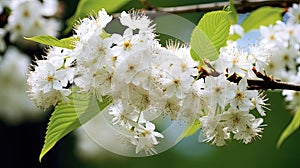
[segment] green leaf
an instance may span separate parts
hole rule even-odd
[[[235,34],[229,36],[229,40],[236,41],[237,39],[241,38],[241,36],[235,33]]]
[[[100,34],[100,38],[103,39],[110,37],[111,37],[111,34],[107,33],[104,29],[102,29],[102,33]]]
[[[228,11],[232,12],[229,14],[229,20],[232,26],[233,25],[238,23],[238,14],[236,9],[234,5],[234,1],[233,0],[229,0],[229,5],[227,9],[226,7],[227,11]],[[234,35],[230,35],[229,38],[231,40],[236,40],[241,37],[239,35],[235,33]]]
[[[197,60],[195,61],[201,60],[201,58],[192,48],[190,51],[190,54],[193,60]]]
[[[35,37],[27,38],[25,37],[26,40],[29,40],[43,44],[51,46],[62,47],[60,48],[74,49],[75,46],[74,45],[76,40],[79,40],[76,38],[72,37],[60,39],[60,40],[54,37],[50,36],[33,36]]]
[[[278,141],[276,146],[277,146],[278,149],[287,137],[288,137],[295,131],[299,128],[300,124],[300,107],[298,107],[298,110],[293,118],[291,122],[283,132],[280,137]]]
[[[190,127],[187,132],[186,131],[184,137],[187,137],[192,135],[196,133],[200,128],[202,126],[200,120],[196,119],[193,123],[194,124],[190,125]]]
[[[241,25],[244,29],[245,33],[249,31],[254,29],[258,29],[261,25],[267,26],[271,24],[274,24],[277,20],[281,20],[282,18],[282,13],[284,12],[284,8],[272,7],[265,6],[265,7],[258,8],[258,9],[250,13],[241,24]]]
[[[234,5],[234,1],[233,0],[229,0],[229,6],[224,10],[226,11],[230,11],[229,18],[229,22],[230,20],[231,25],[237,24],[238,20],[238,14],[236,9]]]
[[[66,135],[79,127],[91,119],[100,112],[104,110],[112,101],[111,97],[103,97],[103,101],[99,102],[94,95],[91,95],[87,93],[76,93],[76,89],[72,89],[72,93],[69,97],[70,102],[66,103],[60,103],[56,106],[55,110],[52,115],[48,124],[47,130],[45,138],[44,145],[40,154],[39,158],[40,162],[42,158],[51,148],[53,148],[56,143]]]
[[[200,120],[198,119],[197,119],[193,122],[191,122],[187,124],[185,129],[181,135],[178,139],[179,140],[183,138],[185,138],[194,134],[199,130],[202,125],[201,124]]]
[[[72,28],[76,21],[77,20],[80,18],[86,17],[88,15],[92,13],[90,12],[96,12],[102,9],[103,8],[109,13],[111,13],[117,10],[124,5],[130,1],[131,0],[113,0],[115,1],[107,0],[80,0],[80,2],[79,2],[76,10],[74,15],[66,21],[67,25],[67,27],[64,31],[64,34],[68,33]]]
[[[218,58],[219,54],[219,49],[224,46],[225,46],[229,35],[229,31],[230,25],[229,18],[228,16],[230,12],[222,11],[213,11],[215,12],[210,12],[204,15],[203,17],[198,24],[194,29],[192,33],[190,42],[192,58],[196,61],[198,61],[202,59],[207,59],[211,61],[215,60]]]

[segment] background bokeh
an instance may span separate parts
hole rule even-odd
[[[276,148],[276,143],[281,133],[291,120],[292,116],[284,107],[285,103],[280,93],[271,91],[266,93],[268,94],[270,106],[270,110],[265,118],[266,127],[262,138],[255,141],[251,144],[245,145],[238,142],[231,142],[224,147],[216,147],[203,143],[199,143],[198,139],[199,133],[185,139],[169,150],[156,156],[141,158],[132,158],[115,155],[115,154],[99,149],[101,152],[93,157],[84,157],[76,147],[77,137],[73,134],[68,135],[64,138],[43,158],[42,163],[39,163],[38,158],[43,142],[48,120],[50,116],[38,121],[31,121],[23,123],[19,125],[8,125],[6,122],[0,121],[0,143],[1,147],[0,154],[0,167],[16,168],[20,167],[27,168],[45,167],[46,168],[95,168],[102,167],[106,168],[113,167],[147,168],[160,167],[170,167],[175,168],[188,167],[202,167],[213,168],[220,167],[245,168],[262,167],[266,168],[287,167],[292,168],[300,167],[299,161],[300,151],[300,134],[299,130],[289,137],[279,149]],[[179,0],[148,0],[154,6],[176,6],[212,2],[220,2],[212,0],[187,0],[183,1]],[[69,18],[74,12],[78,2],[74,0],[64,0],[64,15],[63,20]],[[196,24],[204,13],[199,12],[195,13],[178,14],[183,17]],[[133,0],[117,11],[128,10],[134,8],[141,8],[145,7],[138,1]],[[161,35],[161,42],[164,42],[169,36]],[[183,25],[181,32],[186,33]],[[35,51],[30,51],[34,54]],[[48,112],[50,114],[51,108]]]

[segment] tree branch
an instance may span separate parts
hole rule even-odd
[[[254,73],[259,79],[247,79],[248,87],[249,90],[269,90],[267,89],[275,90],[273,89],[289,90],[300,91],[300,84],[298,84],[283,82],[279,80],[275,79],[275,81],[272,76],[268,76],[265,71],[263,75],[261,72],[257,71],[255,67],[253,67],[252,70]],[[236,83],[240,83],[238,82],[243,78],[235,73],[230,76],[227,74],[223,74],[216,71],[209,63],[205,62],[207,66],[208,66],[213,70],[209,72],[205,69],[202,67],[200,67],[198,72],[199,74],[199,78],[204,78],[208,76],[212,76],[216,77],[220,75],[224,75],[226,76],[228,81]]]
[[[146,0],[139,0],[139,1],[144,7],[144,12],[151,16],[152,17],[156,17],[163,14],[164,13],[181,14],[199,12],[208,12],[216,10],[220,10],[224,8],[224,6],[229,5],[228,1],[224,2],[220,2],[206,3],[190,5],[171,7],[157,7],[152,4]],[[275,0],[234,0],[234,5],[238,13],[243,13],[250,12],[260,7],[265,6],[279,7],[286,8],[292,6],[293,3],[299,3],[299,0],[283,0],[279,1]],[[120,13],[114,13],[112,17],[116,18],[120,16]]]
[[[287,7],[292,6],[293,3],[299,3],[299,0],[284,0],[280,1],[268,0],[234,0],[234,3],[235,7],[239,13],[242,13],[249,12],[263,6],[283,7]],[[178,14],[183,13],[202,12],[206,12],[215,10],[219,10],[223,8],[225,6],[229,4],[228,2],[216,2],[212,3],[198,4],[192,5],[173,7],[160,7],[156,8],[158,11],[163,12]]]
[[[279,89],[292,90],[296,91],[300,91],[300,86],[299,84],[295,84],[289,83],[278,81],[273,80],[267,81],[259,79],[249,79],[247,80],[248,84],[249,90],[265,90],[272,89],[270,90]]]

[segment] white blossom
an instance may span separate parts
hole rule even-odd
[[[269,49],[265,45],[261,44],[257,44],[253,46],[250,46],[249,49],[250,51],[249,58],[250,56],[249,60],[254,64],[256,69],[261,72],[268,67],[270,61],[271,53]],[[252,70],[249,74],[247,75],[251,75]]]
[[[50,14],[48,10],[56,11],[58,3],[53,1],[52,3],[47,3],[47,10],[41,10],[44,9],[43,3],[37,0],[12,0],[9,6],[11,10],[11,13],[8,18],[8,23],[5,28],[5,29],[11,33],[9,37],[11,42],[16,42],[24,37],[32,37],[38,35],[49,35],[56,36],[60,27],[60,23],[56,20],[52,18],[47,19],[42,16],[50,16],[46,14]],[[53,13],[55,12],[50,12]]]
[[[164,136],[160,133],[153,130],[155,130],[155,126],[154,124],[150,122],[146,122],[145,125],[145,127],[141,126],[140,128],[137,128],[138,135],[137,136],[136,153],[138,153],[142,150],[143,150],[147,153],[152,154],[152,153],[156,154],[156,152],[154,148],[154,145],[156,145],[160,142],[157,141],[157,138],[164,138]]]
[[[221,106],[223,109],[227,103],[234,97],[234,93],[232,84],[228,81],[226,80],[225,76],[221,75],[217,76],[219,77],[210,77],[210,76],[205,78],[205,85],[204,96],[207,97],[209,105],[213,108],[213,109],[217,107],[217,105]]]
[[[293,4],[293,6],[289,8],[287,12],[288,18],[287,22],[277,21],[274,25],[267,27],[262,27],[260,28],[263,38],[261,42],[264,44],[271,43],[272,45],[267,46],[269,51],[271,54],[269,58],[270,60],[268,64],[265,69],[268,74],[272,74],[276,80],[278,77],[281,81],[299,84],[299,60],[300,52],[299,54],[300,43],[299,39],[300,33],[299,17],[300,11],[299,4]],[[298,100],[298,92],[294,91],[283,90],[282,94],[284,95],[287,102],[287,108],[293,111],[298,108],[300,104]],[[261,115],[265,115],[264,110],[266,105],[264,102],[265,98],[263,96],[259,96],[256,98],[251,98],[255,105],[256,103],[256,108],[260,113]]]
[[[300,21],[300,18],[299,20],[300,16],[300,9],[299,4],[295,4],[295,2],[292,7],[288,8],[288,10],[287,14],[288,14],[290,18],[289,17],[288,22],[294,23],[298,23],[299,25]]]
[[[137,12],[130,13],[126,13],[124,10],[121,14],[120,20],[121,24],[128,27],[133,30],[138,29],[142,31],[152,31],[153,27],[154,26],[151,26],[152,21],[145,15],[141,13],[135,13]]]
[[[256,138],[258,137],[259,139],[261,136],[261,134],[263,130],[261,123],[262,125],[263,119],[261,118],[260,118],[253,120],[251,123],[251,125],[247,125],[246,129],[242,131],[237,132],[234,136],[233,138],[237,140],[241,140],[243,143],[247,144],[251,142]]]
[[[251,63],[248,59],[248,53],[238,48],[236,42],[229,42],[229,44],[227,46],[220,49],[220,55],[218,59],[218,60],[215,61],[216,70],[220,71],[221,72],[227,73],[230,75],[234,74],[235,73],[239,75],[244,76],[249,72],[247,71],[251,71],[252,65],[252,61]]]
[[[258,97],[258,92],[255,90],[247,90],[248,84],[247,85],[247,80],[248,79],[244,78],[238,83],[238,86],[233,89],[235,93],[234,99],[230,102],[231,107],[234,108],[235,108],[241,111],[249,111],[253,106],[253,102],[250,100],[254,97]]]
[[[135,110],[133,106],[128,106],[124,107],[124,105],[120,104],[117,105],[111,106],[109,110],[109,114],[113,116],[112,121],[112,122],[115,126],[117,124],[121,126],[125,126],[125,128],[131,128],[131,120],[136,122],[139,116],[139,112]]]
[[[237,24],[233,25],[230,26],[230,30],[229,34],[232,35],[236,34],[242,37],[244,35],[244,31],[243,27]]]
[[[34,103],[29,99],[26,92],[28,88],[26,84],[26,73],[28,70],[28,66],[30,62],[29,56],[21,52],[16,48],[12,46],[9,46],[6,51],[3,57],[0,61],[0,113],[1,119],[9,124],[19,124],[27,120],[31,120],[40,119],[43,115],[39,109],[35,107]]]
[[[5,42],[4,37],[6,34],[7,33],[5,29],[1,28],[0,29],[0,52],[1,52],[5,51],[6,47],[7,47]]]
[[[251,100],[254,106],[261,116],[265,116],[266,114],[265,115],[266,110],[271,110],[266,106],[270,104],[267,104],[266,101],[269,100],[265,97],[267,96],[262,93],[258,93],[260,94],[257,96],[252,98]]]
[[[203,126],[202,127],[202,134],[204,137],[203,141],[206,142],[210,142],[215,145],[218,146],[223,146],[226,144],[226,140],[228,140],[230,136],[230,135],[226,128],[224,124],[220,122],[221,118],[221,115],[217,115],[215,116],[211,114],[208,115],[200,118],[200,120]]]
[[[256,117],[248,112],[250,111],[243,111],[231,110],[223,114],[222,119],[225,120],[226,125],[228,127],[228,131],[232,131],[234,133],[240,132],[246,130],[249,125],[251,125],[252,122],[255,118]]]

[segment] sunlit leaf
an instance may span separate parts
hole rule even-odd
[[[108,33],[104,30],[103,29],[101,35],[100,33],[100,38],[103,39],[107,38],[111,36],[112,35]]]
[[[300,108],[299,106],[298,110],[290,123],[287,127],[283,132],[280,137],[277,143],[277,147],[279,148],[286,138],[287,138],[295,131],[299,128],[300,124]]]
[[[226,9],[226,11],[230,11],[229,16],[229,20],[232,25],[237,24],[238,20],[238,14],[236,9],[234,5],[234,1],[233,0],[229,0],[229,5]]]
[[[111,13],[117,10],[124,5],[130,1],[130,0],[88,0],[80,0],[74,15],[70,18],[67,21],[67,27],[64,31],[65,34],[71,30],[77,19],[85,17],[88,15],[93,13],[91,12],[96,12],[102,9],[103,8],[109,13]]]
[[[200,54],[199,56],[192,48],[190,51],[190,54],[193,60],[197,60],[195,61],[201,60]],[[195,38],[195,37],[194,36],[194,38]]]
[[[185,132],[185,136],[183,137],[187,137],[190,136],[194,134],[200,129],[201,125],[201,124],[200,120],[196,119],[193,124],[192,124],[187,132]]]
[[[216,60],[218,57],[218,52],[214,45],[210,39],[200,28],[196,27],[193,31],[191,37],[191,55],[192,57],[195,61],[199,61],[206,58],[212,60]]]
[[[47,45],[51,46],[62,47],[60,48],[74,49],[75,45],[74,45],[76,40],[77,40],[76,38],[72,37],[60,39],[60,40],[54,37],[50,36],[35,36],[30,38],[26,38],[24,39],[36,42]]]
[[[230,25],[228,14],[231,12],[221,11],[213,11],[215,12],[210,12],[204,15],[197,26],[194,29],[192,33],[190,43],[192,56],[194,60],[198,61],[202,59],[207,59],[212,61],[217,59],[219,55],[219,49],[224,46],[225,46],[229,35],[229,31]]]
[[[102,102],[99,102],[94,95],[91,95],[87,93],[76,93],[76,90],[73,89],[72,93],[69,97],[70,101],[67,103],[60,103],[55,107],[55,111],[53,112],[48,125],[44,143],[44,145],[40,154],[39,159],[40,161],[47,152],[52,148],[53,148],[56,143],[66,135],[79,127],[91,119],[108,106],[111,102],[111,97],[104,97]]]
[[[241,25],[244,29],[245,32],[247,32],[251,30],[259,28],[259,27],[264,25],[265,26],[272,24],[274,24],[277,20],[281,20],[282,18],[282,14],[284,11],[284,9],[282,8],[272,7],[264,6],[266,7],[262,7],[250,13],[241,24]]]
[[[193,122],[191,122],[187,124],[185,129],[179,138],[180,139],[193,135],[200,129],[201,125],[201,124],[200,120],[197,119]]]

